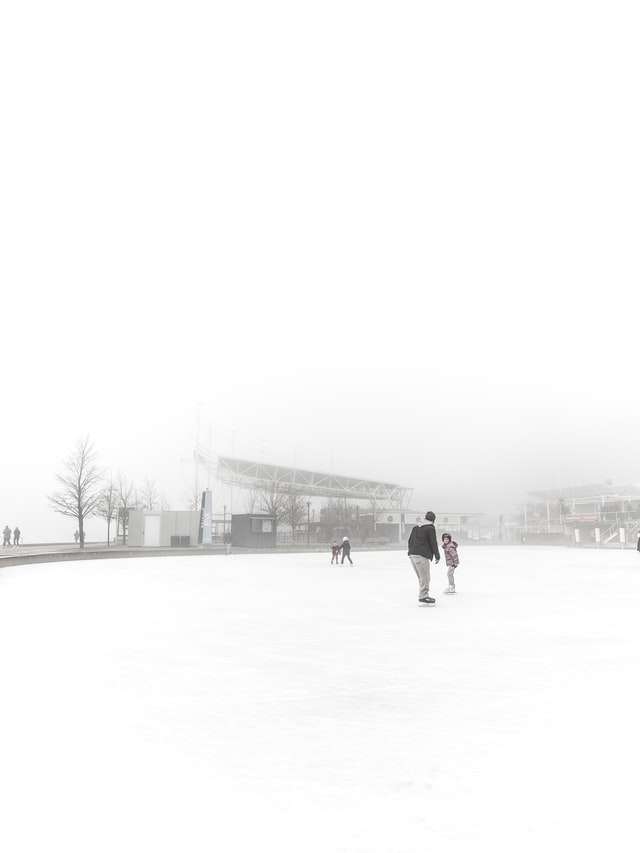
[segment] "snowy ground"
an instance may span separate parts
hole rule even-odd
[[[640,654],[640,554],[554,548],[469,548],[462,551],[457,597],[443,597],[444,569],[436,569],[437,608],[417,608],[415,576],[403,552],[355,553],[355,567],[330,567],[324,554],[297,554],[79,562],[5,568],[0,574],[0,845],[12,853],[52,850],[57,841],[66,852],[241,851],[380,853],[462,850],[637,850],[640,839],[636,800],[640,763],[638,669]]]

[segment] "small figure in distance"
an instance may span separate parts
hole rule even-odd
[[[331,564],[332,566],[335,563],[337,566],[340,552],[340,546],[334,541],[331,546],[332,553]]]
[[[457,549],[459,544],[453,540],[450,534],[444,533],[442,536],[443,549],[445,557],[449,585],[445,592],[447,594],[455,594],[456,590],[455,585],[454,572],[459,564],[459,559]]]
[[[351,545],[349,538],[346,535],[343,539],[342,546],[341,545],[342,555],[341,564],[344,564],[345,556],[351,565],[353,565],[353,562],[350,557]]]
[[[79,532],[77,529],[74,533],[74,537],[76,544],[78,543],[79,539]]]
[[[3,530],[3,547],[11,546],[11,531],[8,525],[5,525],[5,527]]]
[[[20,530],[18,526],[17,525],[14,529],[13,533],[14,541],[14,546],[19,546],[20,542],[21,531]]]

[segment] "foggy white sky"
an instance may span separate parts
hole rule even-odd
[[[638,14],[633,3],[189,3],[50,3],[5,2],[0,13],[0,70],[3,86],[0,192],[3,316],[0,340],[5,391],[1,434],[0,525],[20,523],[27,540],[68,537],[74,524],[50,513],[46,500],[56,470],[78,435],[92,434],[104,465],[138,479],[152,475],[175,506],[184,505],[198,402],[203,425],[215,424],[218,449],[239,454],[398,481],[416,489],[415,503],[453,510],[508,509],[529,488],[611,479],[639,482],[638,298]]]

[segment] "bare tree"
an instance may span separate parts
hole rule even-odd
[[[281,522],[285,520],[287,512],[287,501],[288,495],[284,492],[279,484],[275,482],[264,487],[259,490],[259,506],[261,510],[274,518],[275,527],[277,528]]]
[[[119,475],[117,489],[117,505],[118,525],[122,527],[123,544],[126,544],[127,538],[127,533],[130,511],[138,506],[136,495],[137,493],[134,484],[127,481],[126,477]]]
[[[375,498],[372,498],[369,503],[371,511],[372,519],[372,531],[374,536],[375,536],[377,521],[377,513],[378,507],[377,502]]]
[[[329,499],[321,509],[321,513],[324,523],[330,527],[343,527],[345,520],[344,507],[342,502],[336,499]]]
[[[187,502],[187,508],[192,511],[196,511],[200,509],[201,497],[201,493],[192,486],[185,494]]]
[[[118,502],[118,493],[116,485],[110,475],[109,480],[102,490],[96,514],[105,519],[107,523],[107,545],[109,548],[110,542],[110,529],[112,520],[116,517]]]
[[[75,448],[64,464],[64,471],[56,477],[60,489],[48,497],[54,511],[62,515],[77,519],[78,525],[80,548],[84,548],[85,541],[84,524],[86,519],[96,514],[101,498],[101,472],[96,463],[96,452],[88,436],[78,441]]]
[[[304,498],[300,495],[292,493],[285,494],[284,514],[284,519],[290,526],[292,533],[292,539],[295,543],[296,531],[305,518],[306,508]]]
[[[146,478],[141,492],[141,501],[143,508],[151,511],[157,508],[159,504],[160,498],[158,490],[154,481],[149,478]]]

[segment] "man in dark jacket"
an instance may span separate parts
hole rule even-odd
[[[425,516],[425,523],[414,526],[409,537],[408,548],[408,555],[419,581],[419,604],[435,604],[435,599],[429,596],[430,576],[430,565],[433,558],[438,563],[440,559],[437,537],[434,524],[436,517],[433,511],[428,511]]]

